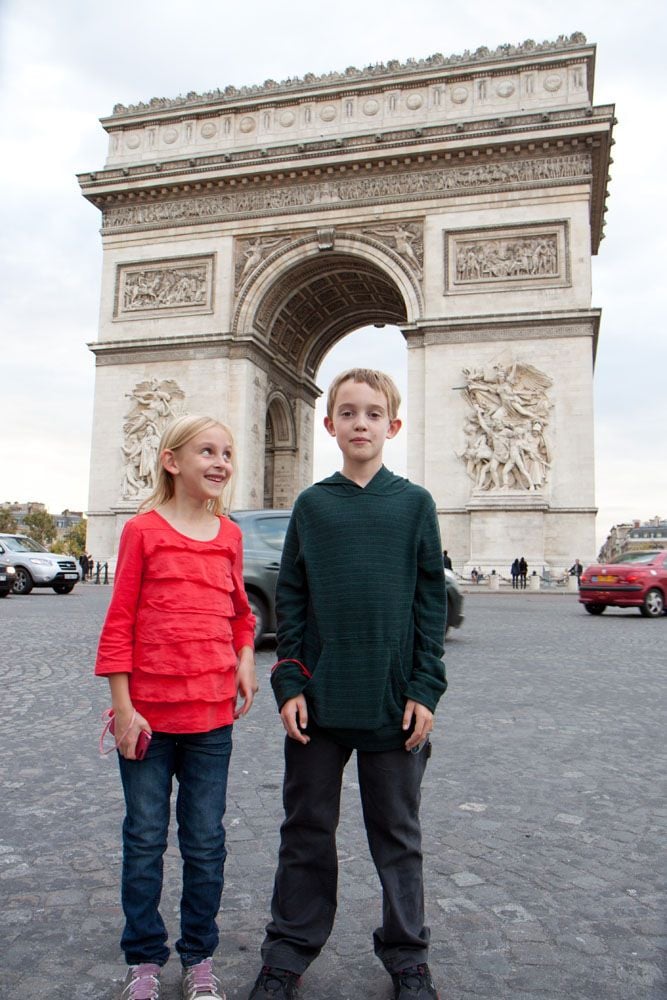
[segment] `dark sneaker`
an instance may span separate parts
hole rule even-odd
[[[300,977],[297,973],[274,967],[264,966],[261,971],[247,1000],[260,1000],[260,998],[270,998],[270,1000],[295,1000]]]
[[[438,995],[427,964],[414,965],[392,974],[392,979],[394,987],[394,1000],[438,1000]]]
[[[182,978],[182,994],[183,1000],[226,1000],[225,994],[222,990],[219,980],[213,973],[213,958],[207,958],[196,964],[183,969]]]
[[[160,1000],[160,986],[159,975],[161,970],[160,966],[150,963],[142,963],[129,967],[119,1000]]]

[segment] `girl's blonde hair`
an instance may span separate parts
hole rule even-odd
[[[221,428],[229,437],[232,448],[232,465],[235,470],[235,455],[233,449],[233,436],[229,426],[208,416],[194,415],[185,415],[175,419],[164,430],[161,437],[156,458],[155,486],[152,492],[139,506],[139,512],[145,512],[156,508],[166,503],[174,496],[175,489],[173,475],[164,468],[162,457],[166,449],[174,452],[201,433],[213,427]],[[219,497],[209,500],[207,506],[212,513],[219,515],[227,513],[231,504],[231,490],[229,480]]]

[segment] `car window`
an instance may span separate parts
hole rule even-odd
[[[290,518],[288,515],[284,517],[258,518],[255,525],[258,533],[264,542],[268,545],[280,551],[283,547],[286,533]]]
[[[644,564],[652,562],[658,554],[656,551],[640,551],[636,552],[629,552],[612,560],[612,564],[620,564],[631,563]]]
[[[4,538],[3,541],[9,551],[18,552],[47,552],[48,550],[32,539],[27,537],[13,537]]]

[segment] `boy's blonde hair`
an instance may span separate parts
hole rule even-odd
[[[401,401],[399,390],[391,377],[378,370],[363,368],[351,368],[337,375],[329,386],[327,397],[327,417],[332,420],[337,392],[343,383],[349,381],[367,384],[371,389],[381,392],[387,400],[388,414],[390,420],[396,419]]]
[[[232,432],[226,424],[207,416],[195,415],[185,415],[174,419],[164,430],[160,440],[156,461],[155,487],[150,495],[140,505],[139,512],[149,511],[167,503],[174,495],[175,489],[173,475],[165,469],[162,460],[163,453],[167,450],[174,452],[201,433],[213,427],[221,428],[229,437],[232,448],[232,465],[235,469]],[[230,507],[226,500],[226,493],[231,503],[231,493],[229,480],[219,497],[209,500],[207,505],[210,511],[217,515],[225,514]]]

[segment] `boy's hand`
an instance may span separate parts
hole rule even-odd
[[[425,741],[433,728],[433,714],[429,709],[413,700],[407,700],[405,708],[402,726],[403,730],[409,730],[414,717],[414,730],[409,738],[404,744],[406,751],[412,750],[412,748]]]
[[[306,700],[303,695],[299,695],[291,699],[288,699],[283,705],[280,711],[281,718],[285,729],[289,737],[303,744],[310,743],[310,737],[301,731],[307,727],[308,721],[308,716]]]
[[[249,647],[243,647],[239,653],[236,673],[237,695],[242,697],[243,701],[240,706],[235,708],[234,718],[238,719],[248,713],[254,701],[254,696],[259,689],[256,677],[256,670],[253,650]]]

